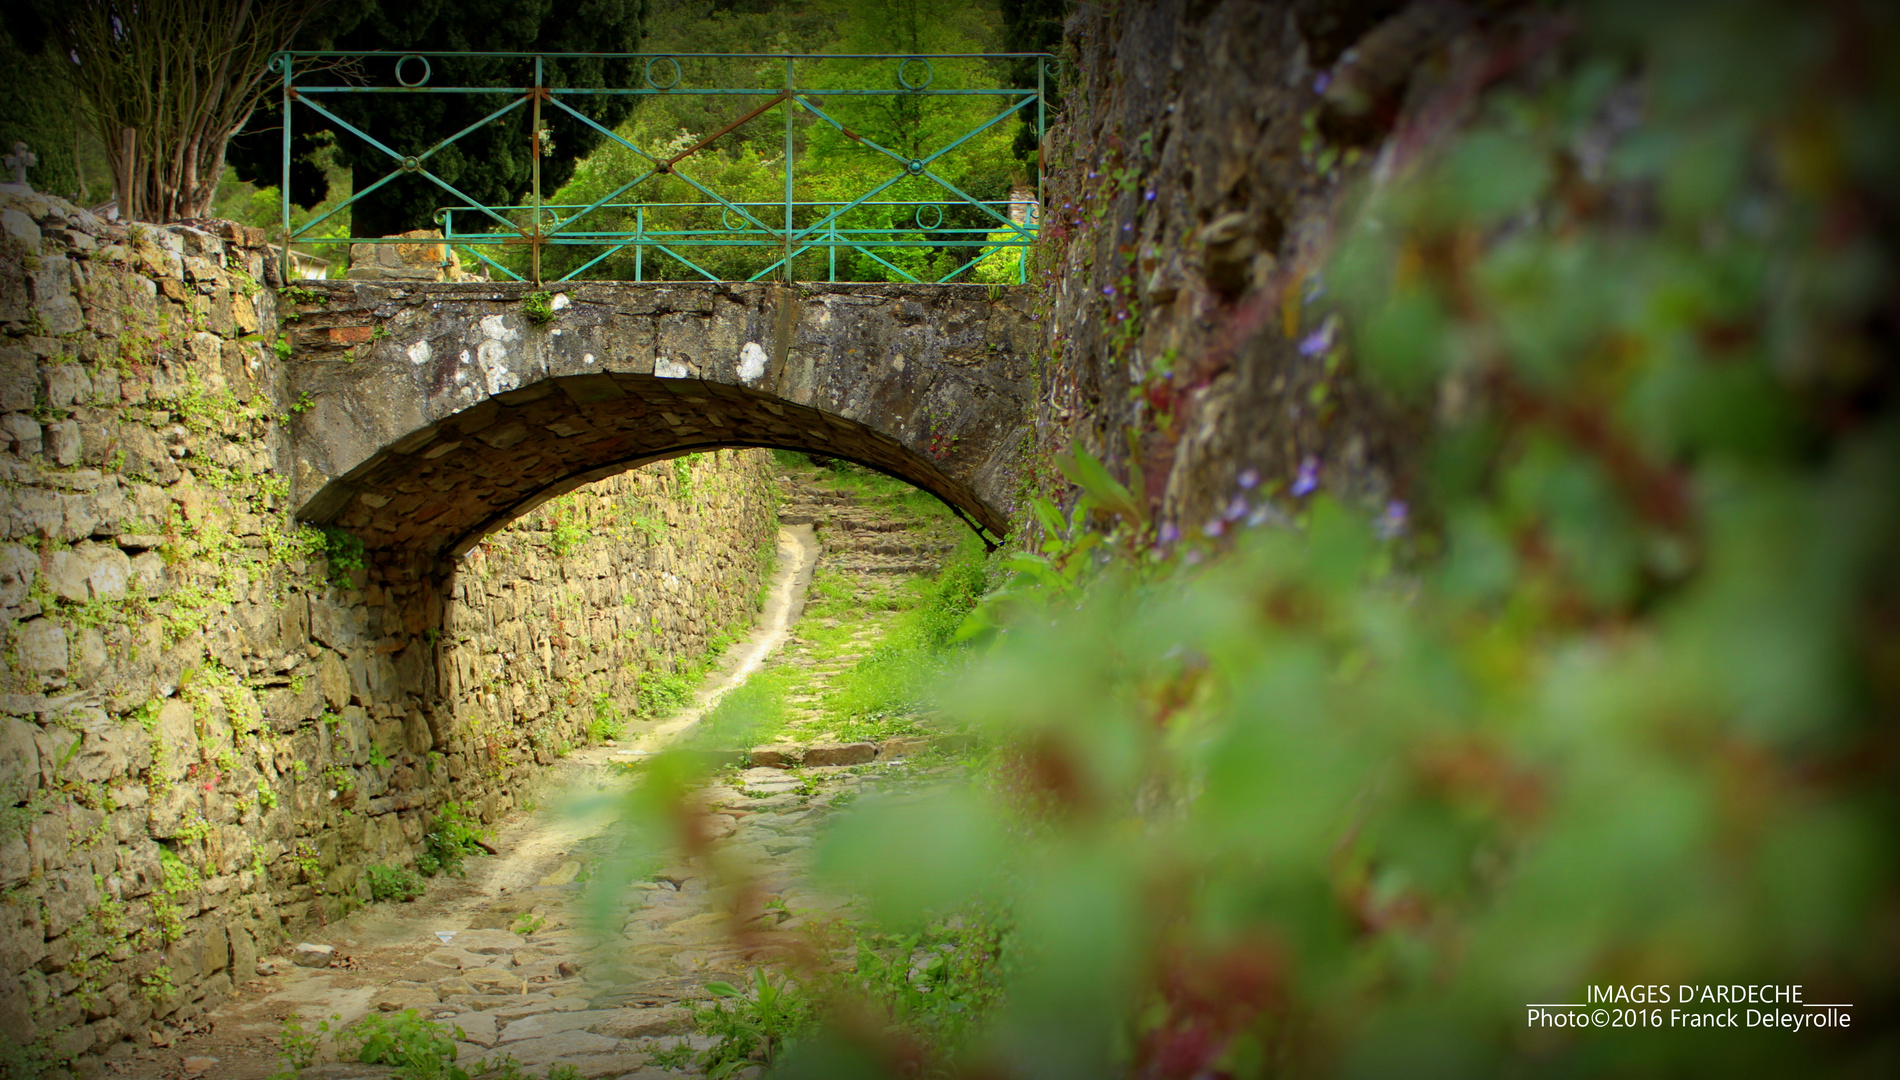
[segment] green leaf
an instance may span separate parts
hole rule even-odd
[[[1111,475],[1103,464],[1083,447],[1077,446],[1072,455],[1058,455],[1055,463],[1066,478],[1081,488],[1094,505],[1135,525],[1146,525],[1148,521],[1148,507],[1131,493],[1129,489]]]

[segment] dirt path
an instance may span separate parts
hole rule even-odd
[[[374,904],[303,939],[335,948],[334,966],[306,968],[280,956],[260,963],[260,977],[243,982],[235,996],[211,1014],[209,1030],[183,1034],[169,1045],[127,1061],[106,1063],[106,1075],[259,1079],[280,1070],[281,1022],[296,1017],[309,1026],[328,1017],[337,1029],[371,1012],[415,1007],[464,1030],[470,1040],[457,1061],[509,1053],[532,1070],[567,1061],[588,1077],[638,1075],[649,1058],[625,1040],[649,1046],[653,1036],[691,1032],[690,1014],[673,1003],[702,994],[697,985],[658,985],[645,995],[653,1007],[615,1010],[612,1036],[578,1030],[603,1020],[583,1006],[610,997],[632,1004],[642,998],[638,988],[610,977],[577,978],[582,970],[607,968],[582,906],[584,881],[611,839],[631,773],[618,765],[650,754],[687,729],[783,646],[801,611],[820,549],[809,523],[780,529],[777,562],[759,623],[700,687],[692,703],[674,716],[614,744],[584,748],[555,763],[538,783],[540,806],[503,823],[491,839],[499,856],[469,860],[466,878],[438,878],[423,897],[409,904]],[[380,1067],[323,1065],[304,1071],[307,1078],[389,1075]],[[678,906],[644,904],[643,909],[672,911]],[[563,1017],[525,1024],[543,1013]]]
[[[806,923],[848,911],[849,905],[807,886],[805,857],[834,805],[907,770],[901,745],[874,762],[851,766],[728,770],[703,792],[705,851],[690,863],[645,868],[624,888],[590,890],[594,877],[624,869],[635,853],[617,823],[634,773],[626,767],[678,738],[762,667],[795,670],[804,689],[787,703],[793,728],[820,724],[817,703],[826,685],[890,629],[892,616],[871,603],[917,572],[934,569],[943,548],[934,531],[919,549],[887,517],[854,509],[852,498],[793,481],[797,495],[780,535],[778,564],[759,623],[679,714],[612,744],[579,750],[549,768],[538,787],[539,806],[502,824],[491,841],[500,855],[469,860],[466,878],[439,878],[412,904],[377,903],[305,939],[335,949],[327,966],[301,967],[275,956],[210,1016],[210,1030],[179,1034],[170,1045],[105,1065],[105,1075],[170,1080],[187,1077],[259,1080],[281,1070],[282,1021],[295,1017],[307,1026],[332,1016],[332,1031],[378,1012],[393,1018],[410,1009],[462,1034],[456,1064],[467,1069],[508,1056],[536,1078],[562,1065],[580,1076],[645,1080],[699,1073],[694,1061],[714,1040],[695,1033],[692,1005],[710,998],[704,986],[715,979],[744,983],[752,970],[804,948]],[[330,1048],[300,1074],[306,1080],[387,1077],[389,1067],[336,1063]],[[830,613],[800,620],[809,592],[826,594]],[[821,550],[814,523],[825,537],[820,589],[811,589]]]

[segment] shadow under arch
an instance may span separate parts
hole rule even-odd
[[[774,448],[840,457],[907,482],[941,499],[980,534],[1007,535],[1007,515],[978,494],[970,461],[937,461],[899,438],[865,423],[744,386],[703,380],[606,372],[551,377],[487,398],[395,439],[316,491],[297,512],[305,522],[348,529],[372,549],[405,549],[425,559],[459,558],[487,535],[561,494],[629,469],[695,452],[727,448]]]

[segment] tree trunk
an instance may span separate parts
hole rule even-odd
[[[138,158],[136,133],[131,127],[121,128],[114,170],[115,200],[120,220],[138,220],[140,201],[138,197],[142,177]]]

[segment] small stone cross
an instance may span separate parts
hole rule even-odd
[[[3,158],[5,168],[12,171],[14,181],[24,186],[28,186],[27,169],[38,166],[37,155],[30,151],[24,141],[17,141],[13,144],[12,153]]]

